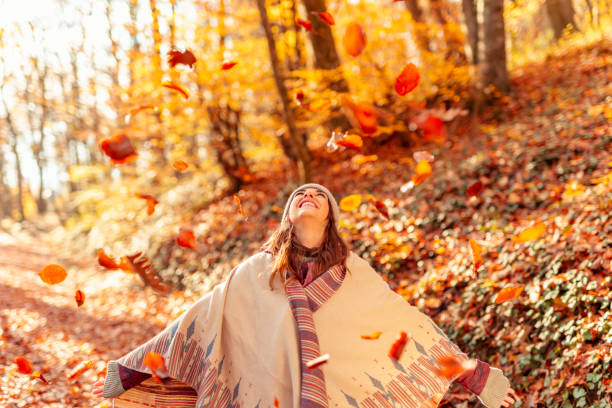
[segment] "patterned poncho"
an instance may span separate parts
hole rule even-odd
[[[299,281],[291,280],[285,293],[279,278],[270,289],[269,278],[272,267],[272,255],[261,251],[235,267],[225,281],[217,286],[154,338],[115,361],[109,361],[103,396],[114,397],[115,407],[206,407],[210,408],[233,407],[266,408],[271,407],[353,407],[358,408],[437,407],[454,380],[474,392],[487,408],[500,408],[510,383],[500,370],[478,360],[476,369],[457,378],[449,379],[436,375],[436,358],[451,355],[462,361],[468,358],[431,319],[391,290],[367,262],[351,251],[345,265],[336,265],[317,277],[308,274],[308,258],[299,272]],[[150,350],[163,355],[172,383],[164,385],[150,379],[150,371],[142,363]],[[408,333],[408,340],[398,360],[388,357],[389,349],[401,331]],[[324,354],[331,356],[324,364],[308,369],[308,362]],[[381,331],[382,335],[376,340],[363,339],[361,335]]]

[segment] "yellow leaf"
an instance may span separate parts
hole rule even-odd
[[[526,229],[522,231],[518,234],[513,237],[512,236],[512,240],[517,243],[522,243],[538,239],[545,231],[546,227],[544,223],[539,223],[534,226]]]
[[[345,211],[349,212],[355,210],[361,204],[362,200],[362,196],[359,194],[354,194],[345,197],[340,201],[339,206],[343,211]]]

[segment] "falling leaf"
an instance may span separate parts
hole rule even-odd
[[[304,93],[301,89],[297,89],[295,97],[299,104],[302,104],[305,96]]]
[[[403,330],[392,345],[390,349],[388,354],[390,358],[397,360],[399,360],[400,357],[403,351],[405,345],[407,341],[407,334]]]
[[[355,22],[352,22],[347,25],[342,41],[345,51],[350,55],[354,57],[358,56],[362,52],[365,47],[366,43],[366,37],[361,25]]]
[[[114,164],[122,164],[131,162],[136,158],[137,154],[128,136],[123,133],[121,133],[111,138],[103,139],[100,143],[100,147],[104,154],[108,156]]]
[[[168,64],[173,68],[178,64],[188,65],[191,69],[196,62],[196,58],[190,50],[186,49],[186,50],[182,52],[177,50],[172,50],[167,53],[168,60]]]
[[[403,68],[401,72],[396,79],[394,87],[396,91],[399,95],[403,96],[415,89],[419,82],[420,76],[419,72],[417,68],[413,63],[409,63]]]
[[[275,397],[274,402],[274,406],[275,408],[279,408],[280,404],[279,406],[279,401],[277,397]]]
[[[127,256],[122,256],[120,259],[119,269],[120,269],[127,273],[135,273],[135,271],[132,267],[132,265],[130,261]]]
[[[146,257],[141,257],[142,252],[138,252],[138,253],[121,258],[121,269],[127,272],[138,274],[145,283],[157,291],[163,293],[170,291],[173,286],[164,283]]]
[[[85,300],[85,293],[80,290],[76,290],[75,297],[76,302],[79,308],[84,302]]]
[[[474,271],[476,272],[483,263],[483,258],[482,260],[481,254],[482,250],[479,244],[474,240],[470,238],[469,241],[470,246],[472,251],[474,262]]]
[[[46,283],[51,285],[60,283],[60,282],[64,281],[67,276],[67,272],[62,266],[55,264],[51,264],[44,267],[38,274],[42,281]]]
[[[300,25],[301,26],[308,32],[312,30],[312,23],[308,20],[303,20],[299,18],[296,19],[296,24]]]
[[[33,371],[32,374],[33,377],[36,378],[37,378],[44,382],[42,383],[48,384],[48,382],[41,372],[37,371]]]
[[[513,237],[512,236],[512,240],[517,243],[522,243],[538,239],[545,231],[546,227],[544,223],[539,223],[529,228],[525,229],[518,234]]]
[[[428,115],[424,120],[420,122],[419,126],[422,130],[424,139],[428,141],[441,142],[446,138],[446,132],[443,121],[438,117],[434,115]]]
[[[309,103],[306,108],[310,111],[314,113],[319,112],[325,110],[331,106],[331,102],[329,100],[323,99],[318,99],[314,101]]]
[[[340,209],[341,209],[348,212],[355,210],[362,202],[362,196],[359,194],[353,194],[342,198],[339,204]]]
[[[151,195],[147,194],[135,193],[136,197],[143,199],[145,199],[147,203],[147,215],[152,215],[155,209],[155,207],[158,203],[157,199]]]
[[[378,331],[380,332],[375,332],[371,334],[369,334],[361,335],[361,338],[364,339],[373,340],[377,339],[381,336],[382,332]]]
[[[420,184],[432,173],[432,169],[428,161],[424,159],[420,160],[415,169],[416,175],[412,177],[411,181],[416,185]]]
[[[241,215],[245,218],[245,221],[248,221],[248,217],[245,212],[241,204],[240,198],[235,194],[234,193],[233,197],[238,206],[238,210]]]
[[[471,185],[467,188],[466,192],[468,196],[477,196],[483,191],[484,187],[483,182],[479,181]]]
[[[369,135],[376,132],[378,125],[378,113],[372,105],[366,102],[355,103],[349,95],[342,95],[342,101],[344,105],[349,111],[354,120],[364,134]]]
[[[238,63],[234,61],[230,61],[222,64],[221,69],[224,70],[228,70],[235,66]]]
[[[414,159],[417,163],[421,161],[421,160],[425,160],[430,163],[434,161],[434,155],[427,151],[417,151],[413,153],[413,157]]]
[[[74,368],[72,372],[67,375],[67,380],[69,381],[73,381],[77,379],[86,371],[94,366],[94,365],[93,361],[85,361],[80,363]]]
[[[362,138],[358,135],[352,134],[344,134],[340,140],[336,141],[337,144],[344,147],[351,148],[355,150],[360,151],[362,146],[363,146],[363,142]]]
[[[157,106],[148,104],[143,104],[131,109],[130,109],[129,113],[126,117],[126,122],[128,122],[138,113],[144,110],[151,109],[157,110]]]
[[[517,299],[522,292],[525,286],[519,286],[515,287],[511,285],[500,290],[497,294],[495,301],[496,305],[510,300]]]
[[[186,99],[190,98],[189,97],[189,93],[183,86],[173,83],[175,82],[170,81],[166,81],[162,83],[162,86],[176,91],[182,94],[182,96]]]
[[[388,220],[390,219],[389,217],[388,210],[386,206],[382,201],[374,199],[375,198],[370,197],[369,200],[370,203],[373,204],[380,214]]]
[[[195,250],[197,249],[197,241],[195,235],[191,229],[184,228],[180,228],[179,233],[177,237],[177,244],[182,247],[189,248]]]
[[[19,373],[26,374],[31,374],[33,371],[30,361],[27,358],[23,357],[16,357],[14,361],[17,365],[17,370]]]
[[[450,380],[454,379],[460,376],[466,372],[471,371],[475,369],[477,365],[477,361],[475,359],[471,359],[460,361],[452,356],[444,356],[437,359],[436,364],[437,362],[438,367],[434,367],[434,372],[439,375]]]
[[[325,363],[329,360],[330,355],[328,354],[324,354],[306,363],[306,367],[310,369],[313,369]]]
[[[189,166],[185,161],[181,160],[178,160],[173,162],[172,167],[179,171],[183,171],[187,169]]]
[[[161,382],[169,382],[169,375],[164,361],[164,357],[158,353],[152,352],[148,352],[144,359],[143,363],[150,371],[156,381]]]
[[[375,154],[366,156],[358,154],[358,155],[353,156],[351,160],[356,165],[361,165],[368,162],[373,162],[378,160],[378,156]]]
[[[325,11],[326,12],[319,12],[318,15],[321,19],[331,26],[335,24],[335,21],[333,17],[329,12]]]
[[[105,268],[113,270],[118,269],[120,268],[119,264],[116,263],[111,257],[106,254],[104,250],[100,249],[97,252],[97,257],[99,265],[100,265]]]

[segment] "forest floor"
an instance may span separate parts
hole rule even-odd
[[[368,259],[398,293],[435,318],[468,353],[503,369],[523,398],[523,407],[573,406],[605,407],[612,392],[610,374],[594,377],[610,355],[610,303],[612,248],[612,42],[604,41],[585,48],[570,50],[512,73],[512,95],[487,108],[478,119],[480,125],[470,130],[468,119],[450,131],[443,145],[404,146],[396,139],[382,146],[367,140],[362,153],[378,157],[365,162],[350,152],[332,154],[315,150],[316,180],[341,197],[354,193],[374,195],[388,206],[390,219],[385,221],[371,204],[343,215],[342,226],[354,251]],[[61,244],[26,230],[0,231],[0,407],[94,407],[102,402],[91,394],[91,385],[104,373],[105,361],[120,356],[160,331],[200,295],[197,291],[178,291],[160,296],[133,276],[118,272],[100,272],[94,257],[69,255]],[[192,222],[207,224],[202,259],[216,270],[225,270],[253,253],[279,220],[288,188],[286,169],[274,167],[258,176],[238,194],[249,220],[244,222],[232,197],[223,198],[201,210]],[[413,188],[405,186],[414,172],[413,150],[428,150],[434,154],[433,172],[424,183]],[[498,305],[491,316],[492,292],[509,283],[525,287],[517,306]],[[48,263],[60,263],[75,272],[59,285],[45,285],[36,275]],[[546,331],[566,330],[578,340],[566,344],[564,339],[544,341],[543,328],[537,325],[548,307],[558,313]],[[456,386],[444,406],[463,408],[478,406],[475,398]],[[18,373],[13,361],[16,356],[27,357],[48,382]],[[517,233],[536,224],[543,224],[546,232],[533,242],[516,243]],[[475,272],[467,238],[481,243],[484,264]],[[466,188],[480,180],[484,188],[473,197],[467,197]],[[517,313],[533,316],[522,323],[504,323]],[[73,296],[78,288],[87,295],[84,304],[78,307]],[[71,380],[70,375],[88,360],[92,366]],[[185,254],[184,262],[195,262],[196,255]],[[568,351],[561,353],[548,345],[560,345]],[[563,286],[584,280],[578,287]],[[562,389],[574,390],[565,396]],[[544,350],[534,350],[540,342]]]

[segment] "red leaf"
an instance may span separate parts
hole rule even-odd
[[[483,183],[480,181],[478,181],[467,188],[466,192],[468,196],[476,196],[480,194],[483,191],[484,187]]]
[[[420,76],[417,67],[412,63],[408,63],[403,69],[399,75],[396,79],[395,84],[395,89],[398,94],[403,96],[415,89],[419,82]]]
[[[382,201],[378,200],[371,200],[380,214],[388,220],[390,219],[388,212],[388,210],[386,206]]]
[[[162,83],[162,86],[176,91],[182,94],[182,96],[186,99],[190,98],[189,97],[189,92],[182,86],[170,81],[166,81]]]
[[[147,215],[152,215],[155,209],[156,204],[158,204],[158,200],[154,197],[148,194],[144,194],[136,193],[136,197],[143,199],[145,199],[147,203]]]
[[[176,160],[178,161],[173,162],[172,166],[177,170],[182,171],[186,170],[189,166],[185,161],[181,160]]]
[[[275,397],[274,402],[274,406],[275,408],[279,408],[280,404],[279,406],[279,401],[277,397]]]
[[[60,283],[65,280],[67,276],[67,272],[62,266],[55,264],[51,264],[44,267],[38,274],[42,281],[46,283],[51,285]]]
[[[27,358],[23,357],[16,357],[14,361],[17,365],[18,369],[16,370],[20,373],[25,374],[31,374],[33,371],[30,361]]]
[[[73,381],[77,379],[86,371],[94,366],[94,363],[91,361],[86,361],[79,363],[69,375],[68,373],[67,380],[69,381]]]
[[[189,248],[195,250],[197,249],[197,241],[195,235],[191,229],[184,228],[180,228],[178,237],[177,238],[177,244],[182,247]]]
[[[439,375],[445,377],[443,378],[452,379],[456,378],[466,372],[475,369],[477,364],[476,360],[472,359],[466,360],[462,362],[452,356],[444,356],[437,359],[436,364],[437,362],[438,367],[434,367],[434,371]]]
[[[182,52],[177,50],[173,50],[169,51],[167,55],[168,57],[168,61],[169,65],[173,68],[178,64],[188,65],[191,69],[196,62],[196,58],[190,50],[186,49],[186,50]]]
[[[113,270],[121,268],[119,264],[118,264],[101,249],[97,251],[98,264],[105,268]]]
[[[136,158],[137,154],[129,138],[125,134],[121,133],[113,137],[104,139],[100,142],[100,147],[104,154],[108,156],[114,164],[122,164],[131,162]]]
[[[84,302],[85,300],[85,293],[80,290],[76,290],[75,297],[76,302],[79,308]]]
[[[358,56],[362,52],[365,47],[366,43],[366,37],[364,33],[361,25],[355,22],[352,22],[347,25],[342,41],[345,51],[350,55],[354,57]]]
[[[173,286],[164,283],[146,257],[141,257],[142,253],[139,252],[133,255],[129,255],[121,258],[121,269],[129,273],[137,273],[145,283],[157,291],[164,293],[171,290]]]
[[[245,221],[248,221],[248,217],[245,212],[241,204],[240,198],[235,194],[234,193],[233,197],[238,206],[238,210],[241,215],[245,218]]]
[[[238,63],[233,61],[232,61],[230,62],[226,62],[222,64],[221,69],[224,70],[228,70],[235,66]]]
[[[163,356],[157,353],[153,352],[149,352],[145,357],[143,364],[149,368],[154,379],[159,382],[169,383],[170,379],[165,364]]]
[[[396,340],[392,345],[390,349],[388,354],[390,358],[397,360],[400,358],[402,352],[407,341],[407,336],[406,332],[402,331]]]
[[[428,115],[426,119],[419,125],[423,131],[423,135],[425,140],[429,140],[439,142],[443,141],[446,137],[446,133],[443,121],[439,117],[432,115]]]
[[[351,112],[362,132],[367,135],[376,132],[378,123],[378,114],[371,104],[364,102],[356,103],[347,95],[343,95],[342,98],[343,103]]]
[[[297,18],[295,23],[303,27],[308,32],[312,30],[312,23],[308,20],[304,20]]]
[[[306,367],[310,369],[313,369],[327,362],[330,356],[329,354],[324,354],[306,363]]]
[[[330,26],[335,24],[335,21],[333,17],[330,13],[325,11],[326,12],[322,12],[318,13],[319,17],[328,24],[330,25]]]
[[[295,96],[297,100],[301,105],[303,101],[305,96],[303,91],[300,89],[298,89]]]

